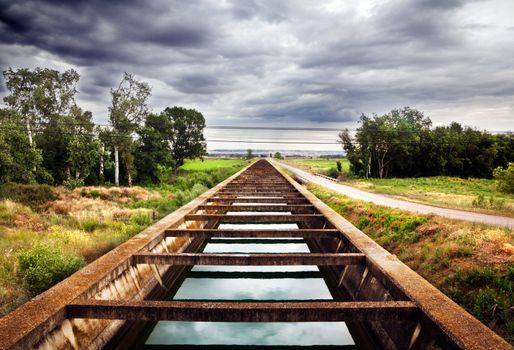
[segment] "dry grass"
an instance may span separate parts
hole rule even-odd
[[[514,315],[512,311],[514,304],[514,234],[512,230],[442,218],[435,216],[424,216],[389,208],[381,207],[365,202],[357,201],[310,184],[309,189],[317,196],[389,251],[430,282],[457,302],[506,339],[514,343]]]

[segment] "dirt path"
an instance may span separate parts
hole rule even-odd
[[[396,208],[413,212],[424,214],[433,214],[448,218],[499,226],[506,227],[514,229],[514,218],[492,215],[478,213],[461,210],[443,208],[406,201],[393,198],[384,195],[367,192],[350,186],[335,183],[331,181],[284,163],[273,160],[273,162],[294,173],[299,178],[307,182],[313,183],[355,199],[371,202],[379,205]]]

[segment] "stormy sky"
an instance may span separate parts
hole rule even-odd
[[[393,108],[409,106],[423,110],[436,126],[452,121],[493,131],[514,130],[514,0],[461,1],[457,0],[323,1],[280,0],[258,1],[175,1],[163,0],[141,1],[60,0],[48,1],[0,1],[0,68],[47,67],[63,70],[74,67],[80,74],[78,104],[93,112],[96,123],[106,123],[110,88],[119,83],[124,71],[132,73],[152,86],[151,106],[155,113],[168,106],[179,105],[195,108],[203,113],[209,125],[333,128],[334,132],[310,132],[209,130],[208,139],[263,140],[335,140],[336,131],[344,127],[355,128],[360,114],[384,113]],[[210,142],[209,148],[239,148],[340,149],[335,145],[283,145]],[[6,94],[2,80],[0,95]]]

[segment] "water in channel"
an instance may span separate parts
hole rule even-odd
[[[192,322],[159,321],[155,326],[146,340],[144,347],[149,349],[166,347],[183,349],[194,347],[237,349],[244,347],[283,348],[292,348],[296,346],[325,349],[353,348],[354,342],[344,322],[286,322],[268,323]],[[174,300],[222,300],[226,301],[325,300],[332,300],[332,296],[317,266],[194,266],[172,298]],[[204,249],[205,253],[294,253],[309,252],[309,248],[303,239],[225,239],[216,238],[208,241]],[[221,223],[219,229],[295,229],[299,227],[295,224],[225,224]],[[226,214],[252,214],[249,212],[229,212]],[[262,215],[271,214],[275,212],[257,212]]]

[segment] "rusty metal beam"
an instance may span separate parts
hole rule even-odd
[[[316,220],[322,220],[325,216],[318,214],[304,214],[282,215],[267,215],[263,214],[257,215],[236,215],[214,214],[189,214],[185,216],[185,221],[200,221],[215,220],[227,223],[262,223],[285,222],[302,222]]]
[[[206,239],[215,237],[226,238],[329,238],[340,237],[340,231],[332,229],[305,229],[283,230],[264,229],[246,230],[211,229],[170,229],[165,232],[166,237],[189,237]]]
[[[277,254],[256,254],[194,253],[173,253],[167,254],[145,253],[142,253],[133,255],[133,264],[146,264],[193,265],[222,265],[239,266],[243,265],[256,266],[302,265],[315,265],[319,266],[338,265],[353,265],[364,264],[366,259],[364,254],[354,253],[326,253],[299,253]]]
[[[364,321],[406,320],[416,318],[418,310],[415,304],[409,301],[355,302],[217,302],[191,301],[132,301],[110,300],[83,300],[67,305],[66,312],[68,318],[113,319],[154,321],[165,320],[174,321],[239,322],[323,322]]]

